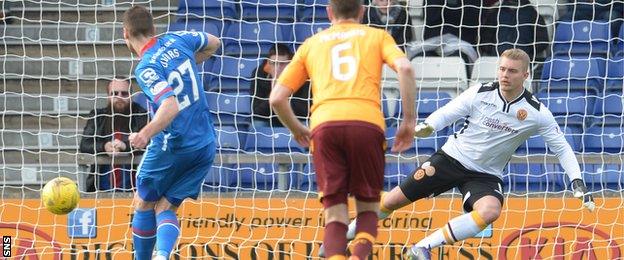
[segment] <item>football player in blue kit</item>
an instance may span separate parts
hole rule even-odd
[[[135,6],[125,12],[123,19],[123,35],[129,49],[141,58],[135,70],[135,76],[139,85],[150,101],[150,112],[153,118],[140,132],[131,134],[129,138],[131,145],[136,148],[147,148],[138,170],[137,187],[134,204],[135,212],[132,225],[135,259],[151,259],[156,244],[155,259],[168,259],[175,245],[180,232],[179,224],[175,211],[186,198],[197,199],[205,176],[212,165],[216,153],[215,134],[197,65],[210,57],[220,46],[220,40],[214,36],[203,32],[172,32],[156,37],[152,14],[145,7]]]

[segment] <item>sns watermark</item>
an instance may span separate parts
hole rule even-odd
[[[3,236],[2,243],[3,253],[3,257],[11,257],[11,236]]]

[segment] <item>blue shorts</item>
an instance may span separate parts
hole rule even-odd
[[[148,148],[138,169],[137,184],[138,195],[145,201],[154,202],[164,197],[173,205],[178,206],[187,198],[197,199],[205,177],[211,168],[215,157],[216,151],[215,141],[198,150],[181,153],[173,153],[168,149],[165,151],[158,149]]]

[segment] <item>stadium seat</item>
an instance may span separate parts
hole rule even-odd
[[[217,143],[217,149],[222,153],[234,153],[242,151],[244,147],[244,141],[246,138],[246,134],[238,128],[231,126],[222,126],[216,128],[215,131]]]
[[[299,179],[300,181],[297,189],[305,192],[316,191],[317,191],[316,173],[314,167],[315,166],[311,163],[307,164],[305,164],[303,170],[302,174]]]
[[[472,70],[470,80],[475,83],[482,83],[495,81],[497,77],[498,65],[498,57],[488,56],[483,56],[476,60]]]
[[[624,169],[622,168],[622,164],[586,164],[583,170],[583,178],[589,191],[602,191],[606,189],[613,191],[622,191],[624,188]]]
[[[595,100],[595,96],[586,96],[584,92],[575,91],[573,92],[539,92],[536,96],[552,113],[559,124],[572,125],[582,125],[592,112],[594,107]]]
[[[214,61],[209,78],[210,80],[204,87],[209,90],[214,91],[228,91],[249,92],[251,81],[255,79],[256,75],[252,75],[253,71],[264,63],[264,59],[250,58],[241,58],[225,56],[220,57],[216,57]]]
[[[303,7],[300,13],[299,21],[309,23],[323,23],[327,24],[330,23],[326,9],[329,1],[327,0],[303,0]]]
[[[420,89],[431,89],[437,91],[443,91],[459,93],[468,87],[467,71],[464,61],[459,57],[416,57],[410,62],[415,69],[415,73],[417,85]]]
[[[548,147],[543,138],[537,133],[533,136],[532,136],[519,146],[515,153],[518,155],[537,154],[544,154],[548,153]],[[574,133],[571,127],[560,128],[564,132],[565,138],[575,152],[580,150],[579,144],[574,138]]]
[[[206,92],[206,94],[208,105],[212,118],[214,124],[218,126],[236,126],[238,129],[246,127],[250,124],[251,117],[250,96],[245,93],[241,94],[237,93],[226,93]]]
[[[200,18],[220,20],[223,18],[237,19],[239,17],[237,12],[235,3],[231,1],[198,0],[180,0],[177,13],[180,17],[181,16],[196,18]]]
[[[330,24],[328,23],[317,23],[313,24],[305,23],[295,23],[294,28],[294,38],[293,40],[295,44],[299,45],[303,43],[306,39],[315,34],[319,32],[328,28],[329,28]]]
[[[207,191],[226,191],[236,186],[236,182],[237,180],[236,175],[232,174],[236,171],[235,168],[236,166],[232,164],[225,164],[221,165],[213,165],[206,175],[204,180],[204,184],[202,188],[204,192]]]
[[[417,165],[413,163],[386,163],[384,173],[384,190],[390,190],[401,183],[407,176],[411,176],[417,168]]]
[[[238,188],[248,189],[265,190],[277,190],[278,186],[278,174],[287,174],[285,173],[279,173],[279,168],[278,164],[264,163],[259,163],[255,164],[241,164],[238,171],[239,179]]]
[[[584,152],[593,153],[605,153],[620,154],[623,152],[624,142],[622,133],[623,128],[620,126],[599,126],[595,125],[588,128],[587,132],[583,135]]]
[[[560,185],[561,181],[561,175],[548,172],[542,164],[532,163],[514,163],[508,165],[508,172],[507,174],[509,182],[509,191],[514,193],[538,192],[549,191],[560,191],[564,188]]]
[[[553,52],[553,56],[562,55],[576,55],[595,56],[599,55],[607,58],[609,51],[609,42],[611,38],[610,29],[610,23],[606,21],[595,21],[581,20],[579,21],[565,22],[559,21],[554,33]]]
[[[623,23],[620,27],[619,32],[619,40],[615,44],[613,55],[615,57],[624,58],[624,25]]]
[[[447,133],[448,129],[445,128],[437,132],[433,135],[429,137],[423,138],[416,138],[413,146],[407,150],[402,153],[406,154],[430,155],[432,154],[443,145],[447,137]],[[386,134],[387,150],[390,151],[394,142],[397,127],[388,127],[386,130]]]
[[[204,20],[191,19],[179,18],[176,22],[169,25],[168,31],[195,31],[206,32],[211,34],[220,38],[224,36],[230,23],[226,21]]]
[[[294,22],[296,5],[296,0],[241,0],[240,3],[242,11],[242,19],[251,21],[264,20],[275,22]]]
[[[245,143],[245,150],[253,152],[256,151],[269,154],[278,153],[283,153],[302,152],[305,150],[300,146],[299,146],[287,128],[283,127],[255,127],[256,132],[251,132],[247,135],[247,139]]]
[[[228,55],[235,56],[264,57],[275,43],[287,43],[289,39],[284,37],[282,26],[266,21],[251,22],[243,21],[232,23],[229,27],[224,40],[225,52]]]
[[[420,91],[416,100],[416,107],[415,107],[418,120],[419,119],[425,119],[431,114],[440,108],[448,103],[452,99],[449,93],[444,92]],[[402,103],[399,101],[395,101],[395,108],[392,113],[393,114],[388,114],[389,118],[387,118],[387,125],[392,126],[397,126],[401,117],[402,119]]]
[[[608,92],[603,96],[597,98],[593,112],[593,120],[592,125],[603,126],[610,125],[617,126],[621,125],[623,120],[622,117],[624,113],[624,108],[623,104],[624,100],[621,88],[619,92]]]
[[[149,101],[146,95],[141,91],[133,93],[132,96],[132,100],[133,102],[138,104],[139,105],[146,111],[150,111],[149,106]]]
[[[621,92],[624,87],[624,52],[622,56],[617,56],[612,58],[607,61],[606,70],[606,74],[607,76],[605,86],[605,91],[619,91]]]
[[[548,59],[545,63],[542,70],[541,83],[539,87],[539,92],[550,91],[569,91],[574,90],[583,91],[587,94],[595,95],[602,91],[605,77],[605,59],[601,58],[589,58],[577,56],[572,57],[556,56]]]

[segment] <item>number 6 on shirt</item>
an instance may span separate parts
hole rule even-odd
[[[340,43],[331,48],[332,70],[332,74],[335,79],[342,81],[347,81],[351,79],[354,75],[356,73],[356,69],[357,63],[354,57],[349,55],[340,56],[340,52],[344,50],[348,50],[352,48],[351,42]],[[346,73],[342,73],[341,67],[344,63],[347,67]]]

